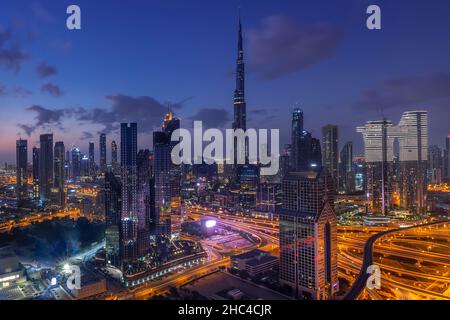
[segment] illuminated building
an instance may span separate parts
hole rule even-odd
[[[150,232],[153,214],[152,213],[155,209],[151,199],[153,194],[152,186],[153,164],[153,156],[149,150],[140,150],[137,156],[137,203],[138,225],[138,256],[141,257],[145,256],[150,250],[150,242],[151,236]]]
[[[337,190],[338,182],[338,164],[339,160],[338,139],[338,127],[330,124],[323,127],[322,128],[322,166],[328,170],[332,177],[334,181]]]
[[[258,217],[263,217],[272,220],[275,213],[277,209],[281,203],[281,184],[275,183],[259,183],[256,194],[256,207],[253,212],[253,216]]]
[[[65,174],[64,169],[65,159],[64,161],[65,155],[65,147],[63,142],[56,142],[54,148],[54,203],[61,208],[65,208]]]
[[[254,249],[254,250],[244,253],[237,255],[231,257],[230,268],[239,272],[246,272],[252,277],[258,276],[266,273],[274,269],[278,265],[279,261],[277,257],[272,256],[267,252],[258,249]]]
[[[342,149],[340,154],[339,175],[339,182],[341,190],[347,193],[351,193],[355,191],[355,174],[353,162],[353,142],[347,142]]]
[[[339,288],[337,266],[337,233],[336,216],[334,210],[334,190],[332,178],[324,170],[320,171],[291,172],[284,178],[282,187],[283,197],[282,205],[278,212],[279,216],[280,265],[279,269],[280,283],[291,288],[294,296],[298,298],[313,299],[332,299]]]
[[[392,175],[393,147],[394,139],[396,136],[396,130],[390,121],[386,120],[379,120],[377,121],[368,121],[364,127],[358,127],[357,132],[362,133],[364,142],[365,159],[366,163],[365,169],[366,177],[366,186],[368,209],[371,212],[378,212],[384,215],[388,213],[391,206],[392,182],[390,178]]]
[[[153,132],[154,159],[155,195],[155,202],[156,208],[155,215],[157,222],[157,234],[160,240],[164,242],[170,238],[178,237],[181,230],[181,225],[183,218],[181,214],[181,199],[180,195],[181,189],[181,166],[173,164],[171,158],[171,152],[176,143],[171,141],[172,134],[175,130],[180,128],[180,120],[174,117],[173,113],[169,110],[165,116],[162,131]]]
[[[290,159],[290,166],[289,170],[296,171],[317,170],[321,168],[322,164],[322,159],[320,141],[312,136],[309,132],[304,129],[303,116],[303,110],[296,107],[293,112],[292,116],[291,139],[290,152],[291,150]]]
[[[137,123],[121,123],[121,184],[122,190],[121,195],[122,199],[121,218],[121,262],[129,262],[134,260],[138,257],[137,248],[137,225],[138,221],[137,208]]]
[[[17,204],[19,208],[23,205],[24,201],[28,199],[27,177],[28,179],[27,171],[28,153],[27,140],[20,139],[16,141],[16,188]]]
[[[444,177],[447,182],[450,182],[450,136],[449,134],[446,138],[446,148],[444,152],[443,161]]]
[[[112,171],[116,173],[117,172],[119,167],[118,164],[118,150],[116,142],[113,140],[111,143],[111,159]]]
[[[44,134],[40,136],[40,141],[39,164],[39,182],[40,200],[43,205],[51,201],[51,190],[54,184],[53,175],[53,134]]]
[[[426,189],[426,167],[428,148],[428,115],[426,111],[406,111],[402,116],[398,126],[398,132],[400,163],[400,207],[419,214],[425,214],[426,207],[425,205],[426,197],[425,193]]]
[[[95,149],[94,142],[89,142],[89,172],[91,176],[95,176],[95,171],[96,167],[95,162]]]
[[[101,135],[100,133],[100,140],[99,144],[100,152],[100,169],[101,173],[102,173],[106,172],[107,168],[106,157],[106,134],[102,133]]]
[[[40,195],[39,188],[39,148],[35,147],[33,147],[32,154],[32,168],[33,188],[33,199],[35,200],[39,200]]]
[[[81,165],[82,155],[79,149],[75,146],[73,146],[71,152],[71,171],[70,169],[71,175],[71,179],[75,181],[79,179],[81,175]]]
[[[428,154],[428,160],[427,179],[429,183],[437,184],[443,181],[443,155],[442,151],[437,145],[433,145],[429,147]]]
[[[106,243],[105,247],[106,253],[106,261],[107,265],[111,265],[120,268],[120,241],[121,197],[121,185],[119,180],[112,172],[105,172],[105,214],[106,222],[105,237]]]
[[[238,42],[238,55],[236,63],[236,85],[234,93],[234,116],[232,128],[235,130],[240,129],[246,131],[247,126],[245,93],[245,70],[244,53],[243,44],[242,27],[240,17],[239,19]],[[234,177],[237,178],[239,165],[237,164],[238,154],[237,156],[238,147],[237,142],[235,139],[234,148]],[[245,160],[248,161],[248,142],[246,139],[244,148],[245,152]]]

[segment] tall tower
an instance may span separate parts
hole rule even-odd
[[[41,205],[47,202],[51,200],[51,190],[53,186],[53,134],[44,134],[40,136],[39,168],[39,185]]]
[[[61,208],[65,208],[65,174],[64,170],[65,162],[65,148],[64,143],[61,141],[55,143],[54,150],[54,190],[55,194],[54,197],[55,203]]]
[[[32,167],[33,187],[33,200],[39,200],[40,195],[39,188],[39,154],[40,149],[36,147],[33,147],[32,152]]]
[[[106,134],[102,133],[101,135],[100,133],[100,141],[99,145],[100,149],[100,169],[101,173],[107,172],[106,171],[107,167],[106,160]]]
[[[322,143],[323,150],[322,155],[322,164],[330,173],[334,181],[335,187],[339,186],[338,185],[338,162],[339,158],[338,143],[338,127],[334,125],[329,124],[322,128],[322,134],[323,138]]]
[[[138,220],[137,211],[137,123],[121,123],[121,146],[120,150],[121,154],[121,184],[122,190],[121,195],[122,199],[121,222],[121,236],[121,257],[123,262],[136,260],[137,256],[137,224]]]
[[[233,129],[241,129],[246,130],[246,113],[245,90],[245,70],[244,55],[243,44],[242,27],[240,17],[239,20],[238,43],[238,54],[236,70],[236,88],[234,92],[234,116]]]
[[[27,197],[27,164],[28,160],[27,159],[28,155],[27,140],[20,139],[16,141],[16,187],[17,199],[18,207],[22,206],[23,202]]]
[[[94,176],[95,174],[95,149],[94,142],[90,141],[92,142],[89,142],[89,172],[91,176]]]
[[[240,17],[239,16],[238,39],[238,53],[236,65],[236,87],[234,93],[234,113],[233,130],[241,129],[246,131],[246,113],[245,90],[245,71],[244,54],[243,45],[242,26]],[[237,154],[241,149],[238,146],[238,139],[235,139],[234,144],[234,149],[233,176],[237,182],[241,166],[237,164],[239,158]],[[244,145],[244,157],[246,164],[248,159],[248,142],[249,141],[245,140]]]
[[[111,143],[111,163],[112,169],[114,173],[117,171],[118,165],[118,150],[116,142],[113,140]]]

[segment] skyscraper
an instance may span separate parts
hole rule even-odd
[[[398,132],[400,163],[400,206],[405,209],[418,214],[425,214],[426,206],[425,207],[426,191],[426,166],[428,150],[428,115],[427,111],[408,111],[403,113],[397,128]]]
[[[138,256],[141,257],[145,256],[150,250],[150,241],[151,237],[150,230],[150,226],[152,213],[155,209],[151,200],[152,192],[151,187],[153,171],[153,156],[149,150],[139,150],[137,157],[137,203],[138,225]]]
[[[112,172],[105,172],[105,216],[106,220],[105,239],[106,243],[105,247],[106,251],[106,264],[119,268],[121,267],[120,258],[120,244],[121,208],[121,186],[120,182]]]
[[[441,183],[443,180],[443,172],[444,174],[443,165],[443,154],[441,149],[437,145],[433,145],[429,147],[428,154],[427,181],[431,183]]]
[[[278,211],[279,215],[280,267],[279,271],[280,283],[290,287],[294,296],[298,298],[313,299],[332,299],[339,288],[337,268],[337,233],[336,216],[334,210],[334,189],[331,177],[324,169],[320,171],[290,172],[283,180],[282,189],[283,200],[281,207]]]
[[[40,196],[39,187],[39,148],[35,147],[33,147],[32,154],[32,168],[33,188],[33,200],[39,200]]]
[[[291,134],[291,144],[290,167],[290,171],[307,171],[312,169],[316,170],[321,169],[322,161],[320,141],[312,136],[309,132],[304,129],[304,119],[303,110],[297,107],[293,111],[292,117]]]
[[[42,206],[51,201],[51,190],[54,184],[53,175],[53,134],[44,134],[40,136],[40,141],[39,164],[39,183],[40,199]]]
[[[100,151],[100,169],[101,173],[102,173],[106,172],[107,168],[106,157],[106,134],[102,133],[101,135],[100,133],[100,141],[99,145]]]
[[[234,95],[234,115],[232,127],[234,130],[241,129],[246,131],[246,112],[245,89],[245,72],[244,51],[243,47],[242,24],[239,16],[238,39],[238,48],[236,66],[236,81]],[[235,182],[239,182],[239,176],[240,166],[238,163],[238,151],[240,151],[237,138],[234,142],[234,160],[232,170],[233,168],[233,178]],[[246,138],[243,145],[245,162],[248,162],[248,142]]]
[[[28,153],[27,140],[20,139],[16,141],[16,189],[17,203],[18,207],[23,206],[24,202],[28,198],[27,177],[28,179],[27,171],[28,157]]]
[[[65,208],[65,174],[64,170],[65,162],[65,147],[63,142],[56,142],[54,148],[54,203],[61,208]]]
[[[94,142],[90,141],[92,142],[89,142],[89,172],[91,176],[94,176],[95,174],[95,149]]]
[[[382,213],[383,215],[387,214],[391,206],[392,184],[391,177],[393,157],[393,147],[394,139],[398,136],[397,129],[393,127],[392,122],[385,119],[386,120],[368,121],[365,126],[357,128],[357,132],[362,133],[364,142],[365,158],[366,164],[367,192],[367,198],[368,210],[372,212]]]
[[[355,174],[353,166],[353,142],[347,142],[342,149],[340,154],[340,158],[339,171],[340,171],[339,176],[340,189],[347,193],[351,193],[355,191]]]
[[[327,169],[330,173],[334,181],[335,186],[338,187],[338,163],[339,159],[338,140],[338,127],[334,125],[329,124],[322,128],[322,163],[323,167]]]
[[[121,187],[122,206],[121,213],[121,262],[128,262],[137,259],[137,225],[138,221],[137,208],[137,123],[122,123],[121,126]]]
[[[71,152],[71,171],[70,169],[71,175],[71,179],[76,180],[80,178],[81,174],[81,169],[82,155],[80,149],[75,146],[73,146]]]
[[[118,150],[116,142],[113,140],[111,143],[111,162],[112,170],[113,172],[117,172],[118,166]]]

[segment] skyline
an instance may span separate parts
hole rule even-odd
[[[42,133],[53,131],[56,141],[63,140],[68,148],[74,143],[87,153],[89,140],[97,144],[99,132],[109,133],[107,141],[108,150],[112,140],[118,141],[118,122],[138,122],[139,147],[151,148],[151,132],[161,125],[162,114],[166,112],[165,100],[170,102],[183,127],[189,127],[194,120],[202,120],[211,127],[231,128],[233,115],[234,71],[238,15],[235,1],[213,4],[202,1],[190,4],[134,1],[125,8],[115,1],[101,4],[78,1],[82,11],[82,30],[73,32],[64,28],[66,3],[9,3],[10,10],[0,13],[0,55],[13,52],[15,59],[0,58],[0,117],[10,120],[0,130],[0,161],[13,162],[16,138],[29,139],[29,151]],[[450,45],[445,40],[444,18],[450,11],[450,5],[441,0],[429,10],[420,10],[425,4],[416,1],[404,9],[402,5],[379,1],[383,14],[383,30],[374,32],[365,29],[365,3],[350,1],[342,5],[330,4],[326,6],[308,3],[291,3],[275,4],[263,0],[254,11],[250,2],[244,2],[241,9],[245,56],[247,67],[246,97],[249,129],[264,120],[266,128],[280,128],[281,145],[289,141],[291,112],[298,101],[305,114],[305,128],[320,138],[321,127],[329,123],[340,126],[340,150],[347,140],[353,141],[357,155],[362,153],[362,140],[355,128],[369,120],[380,120],[383,116],[377,106],[382,106],[385,117],[397,124],[403,111],[419,109],[428,110],[430,118],[430,144],[442,147],[449,132],[443,119],[450,115],[450,70],[445,62],[450,52]],[[211,16],[202,15],[199,6],[213,10]],[[174,30],[180,25],[186,25],[186,31]],[[129,116],[129,110],[134,110],[136,117]],[[152,44],[158,45],[162,50],[155,50]],[[410,22],[413,13],[416,23]],[[25,131],[33,131],[30,138]],[[155,41],[144,41],[145,36]],[[176,26],[170,23],[177,18]],[[335,74],[346,75],[342,79]],[[120,23],[121,14],[125,23]],[[326,23],[319,27],[315,23]]]

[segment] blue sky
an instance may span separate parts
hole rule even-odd
[[[52,130],[56,140],[63,140],[67,146],[77,143],[86,153],[89,140],[98,141],[98,133],[107,131],[109,142],[117,137],[117,121],[138,121],[140,147],[151,147],[151,131],[160,124],[166,101],[171,102],[183,125],[189,127],[193,119],[203,120],[210,126],[230,127],[231,123],[236,53],[238,7],[242,15],[247,73],[246,90],[249,127],[281,128],[282,143],[288,142],[291,110],[297,101],[305,111],[305,125],[317,137],[321,136],[320,127],[329,123],[340,125],[340,145],[351,139],[361,152],[362,139],[355,131],[355,126],[385,116],[397,123],[403,111],[417,109],[429,110],[430,121],[430,144],[443,145],[445,137],[450,133],[450,50],[448,17],[450,13],[450,3],[444,0],[386,1],[342,0],[299,1],[245,0],[195,0],[49,1],[0,0],[0,161],[14,161],[15,141],[19,136],[28,138],[30,147],[38,140],[39,134]],[[382,9],[382,30],[371,31],[366,28],[366,7],[374,2]],[[69,31],[65,25],[68,4],[79,4],[82,15],[82,30]]]

